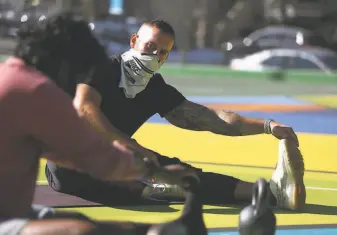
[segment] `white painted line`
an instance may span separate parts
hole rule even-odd
[[[331,188],[317,187],[313,187],[309,186],[305,188],[311,190],[324,191],[337,191],[337,188]],[[46,184],[49,182],[45,180],[40,180],[36,182],[38,183],[36,184]]]
[[[337,188],[329,188],[315,187],[306,187],[306,189],[314,190],[329,191],[337,191]]]

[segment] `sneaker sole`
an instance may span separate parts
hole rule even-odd
[[[306,196],[306,191],[303,178],[304,174],[304,164],[297,166],[299,169],[295,166],[296,162],[301,162],[303,163],[303,159],[302,155],[300,151],[294,143],[288,140],[284,139],[280,141],[280,151],[282,151],[281,155],[284,159],[283,160],[287,173],[294,181],[294,185],[292,185],[293,189],[292,190],[292,202],[294,202],[292,208],[288,208],[292,210],[297,210],[301,209],[305,206]]]

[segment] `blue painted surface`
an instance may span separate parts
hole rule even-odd
[[[191,96],[187,98],[192,101],[197,103],[218,104],[267,104],[292,105],[307,105],[312,103],[304,101],[303,101],[295,99],[295,98],[283,96],[257,96],[235,97],[214,97],[210,96],[204,97],[199,97]]]
[[[237,113],[244,116],[252,118],[259,118],[266,119],[270,118],[274,119],[279,122],[292,127],[297,132],[301,132],[321,134],[337,134],[337,109],[328,109],[323,111],[279,112],[266,112],[244,111],[238,111]],[[231,103],[238,103],[243,102],[250,97],[239,98],[241,97],[189,97],[189,99],[195,102],[206,103],[222,103],[226,102]],[[283,103],[287,102],[289,103],[296,103],[296,100],[288,97],[268,97],[266,100],[266,97],[253,97],[249,100],[252,102],[259,102],[265,104],[268,102],[271,103],[277,103],[275,102]],[[148,122],[152,123],[156,123],[169,124],[166,120],[162,118],[158,115],[155,115],[149,119]]]
[[[273,119],[280,123],[290,126],[297,132],[320,134],[330,134],[337,135],[337,109],[327,109],[320,111],[312,111],[290,112],[267,112],[245,111],[237,111],[237,113],[245,117],[267,119]],[[242,103],[247,104],[251,103],[252,104],[285,104],[304,105],[309,104],[290,97],[275,96],[267,97],[193,97],[188,97],[189,100],[199,103],[216,104],[228,103],[233,104],[238,104]],[[157,114],[152,117],[148,120],[148,123],[152,123],[169,124],[166,119],[162,118]]]
[[[283,124],[291,126],[296,132],[300,132],[322,134],[337,134],[337,111],[324,111],[320,112],[290,112],[286,113],[272,112],[236,112],[239,114],[247,117],[254,118],[259,118],[266,119],[271,118]],[[150,118],[148,122],[155,123],[168,124],[167,120],[162,118],[158,115],[154,115],[154,116]]]
[[[337,228],[323,228],[319,229],[292,229],[282,230],[278,230],[275,235],[336,235],[337,233]],[[237,232],[210,232],[209,235],[239,235],[239,233]]]

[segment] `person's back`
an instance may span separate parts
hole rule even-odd
[[[20,60],[12,58],[1,65],[0,70],[1,77],[0,82],[0,159],[0,184],[2,189],[0,196],[0,216],[23,216],[30,211],[34,191],[40,151],[40,144],[25,132],[26,125],[34,125],[23,121],[25,111],[35,112],[32,110],[24,110],[27,108],[25,103],[27,96],[37,88],[45,83],[50,82],[37,72],[24,66]],[[42,115],[40,112],[35,115]]]
[[[109,60],[103,48],[92,34],[87,22],[71,13],[66,12],[58,14],[36,24],[23,24],[18,33],[18,43],[12,56],[0,65],[0,186],[1,190],[0,199],[0,234],[2,234],[1,221],[5,218],[28,218],[31,211],[40,157],[42,153],[49,153],[42,156],[58,163],[62,166],[87,173],[93,177],[105,180],[128,180],[146,174],[147,170],[141,161],[136,167],[133,155],[123,146],[106,140],[85,122],[81,120],[72,103],[72,99],[62,89],[69,79],[79,75],[88,74],[102,61]]]
[[[13,57],[0,65],[0,145],[0,186],[1,190],[0,199],[0,217],[25,217],[30,211],[34,193],[39,161],[42,151],[54,150],[56,154],[47,157],[65,166],[86,171],[93,176],[106,179],[124,176],[130,168],[130,160],[129,156],[118,155],[118,151],[111,147],[111,143],[107,142],[84,122],[81,121],[72,105],[71,99],[52,81],[44,75],[17,58]],[[103,163],[94,164],[97,159],[101,159]],[[108,164],[110,168],[105,169]]]

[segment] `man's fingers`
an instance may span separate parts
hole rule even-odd
[[[172,184],[176,184],[181,186],[185,186],[184,183],[186,183],[182,180],[187,177],[192,177],[199,181],[199,179],[195,171],[193,170],[188,169],[181,165],[178,164],[174,165],[168,165],[162,168],[157,172],[156,173],[156,178],[165,182]]]
[[[164,166],[164,169],[167,169],[169,171],[181,171],[185,170],[185,167],[184,166],[179,164],[174,164],[176,165],[170,165]]]
[[[299,141],[297,136],[293,129],[290,127],[285,126],[278,128],[279,127],[275,127],[275,129],[273,133],[274,136],[279,139],[291,139],[295,142],[297,147],[299,147]]]
[[[123,152],[131,154],[133,153],[128,147],[120,142],[121,141],[115,140],[117,141],[113,141],[113,146],[117,149]]]
[[[164,169],[173,174],[176,174],[178,176],[193,176],[197,177],[197,174],[195,170],[193,169],[187,168],[182,165],[178,164],[173,164],[175,165],[170,165],[164,166]]]

